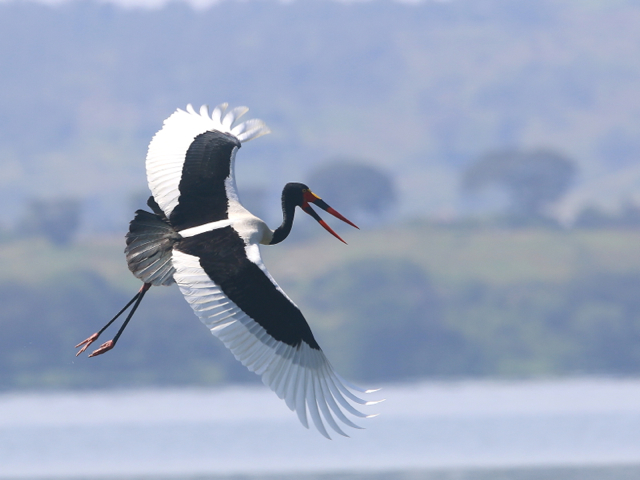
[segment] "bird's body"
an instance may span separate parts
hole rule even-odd
[[[261,260],[259,245],[272,245],[283,241],[291,230],[296,205],[312,216],[327,230],[341,240],[311,208],[309,203],[314,203],[338,218],[353,225],[314,194],[304,184],[292,183],[285,185],[282,196],[283,222],[275,231],[243,207],[238,197],[234,171],[236,154],[242,143],[269,132],[265,124],[257,119],[236,124],[236,120],[248,109],[241,107],[227,111],[227,104],[215,108],[210,117],[206,106],[196,113],[189,104],[186,111],[178,110],[165,121],[163,127],[151,141],[147,157],[147,176],[151,193],[148,204],[154,213],[138,210],[130,225],[125,252],[129,268],[144,286],[125,308],[101,330],[80,344],[82,353],[122,313],[135,301],[132,310],[113,340],[105,343],[89,356],[99,355],[113,348],[146,292],[153,285],[169,285],[176,283],[198,317],[231,351],[240,362],[262,377],[263,382],[279,395],[307,427],[306,411],[320,432],[328,437],[322,419],[340,434],[345,435],[335,420],[359,429],[342,411],[364,418],[350,403],[369,404],[354,395],[349,388],[365,392],[347,383],[335,373],[315,339],[302,313],[272,278]]]

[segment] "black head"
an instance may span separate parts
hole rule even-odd
[[[303,211],[311,216],[330,233],[344,243],[344,240],[331,229],[321,217],[311,208],[310,203],[312,203],[344,222],[349,224],[356,228],[359,228],[323,201],[320,197],[313,193],[307,185],[300,183],[293,182],[285,185],[282,196],[283,207],[285,211],[290,208],[294,208],[298,205]]]
[[[287,202],[295,206],[302,207],[305,202],[304,197],[304,191],[310,191],[308,186],[302,183],[294,182],[290,182],[292,183],[287,183],[283,189],[282,196],[283,202]]]

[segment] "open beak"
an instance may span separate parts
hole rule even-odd
[[[304,196],[304,202],[301,207],[305,213],[309,214],[312,217],[326,230],[342,242],[346,244],[346,242],[332,229],[328,225],[311,207],[310,203],[312,203],[344,222],[354,227],[360,229],[353,223],[347,219],[321,199],[321,198],[309,190],[305,190],[303,194]]]

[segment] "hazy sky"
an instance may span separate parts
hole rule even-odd
[[[93,0],[97,3],[106,3],[115,4],[127,8],[136,8],[155,9],[160,8],[174,1],[180,1],[191,5],[196,9],[200,9],[207,8],[211,6],[228,0]],[[50,5],[56,5],[78,0],[0,0],[0,4],[11,1],[33,1],[39,3]],[[437,3],[445,3],[453,0],[393,0],[399,3],[410,4],[415,4],[430,1]],[[361,3],[373,0],[327,0],[330,1],[337,1],[343,3]],[[283,3],[291,3],[296,0],[274,0],[272,1]]]
[[[338,0],[177,0],[167,9],[168,0],[2,0],[0,56],[7,69],[2,70],[0,102],[0,197],[9,211],[18,212],[28,197],[76,196],[86,202],[104,204],[105,216],[125,209],[126,198],[145,191],[144,156],[150,138],[174,108],[226,101],[251,107],[251,114],[267,122],[274,133],[248,147],[238,177],[245,185],[266,189],[277,211],[281,185],[294,179],[302,181],[315,166],[336,157],[363,159],[394,173],[401,195],[401,214],[445,218],[503,206],[505,201],[464,196],[459,183],[462,169],[486,152],[507,147],[553,149],[577,162],[580,174],[556,214],[569,220],[587,204],[615,207],[640,199],[640,95],[637,87],[640,76],[640,9],[632,2],[553,0],[520,3],[509,0],[410,1]],[[180,9],[180,1],[199,7],[212,6],[205,10]],[[139,7],[134,9],[104,8],[106,4]],[[47,8],[40,5],[63,5],[67,8]]]

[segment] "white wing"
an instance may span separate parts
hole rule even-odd
[[[288,407],[296,412],[302,424],[308,428],[307,411],[316,427],[325,437],[330,438],[323,423],[323,419],[334,430],[342,435],[347,436],[339,426],[337,420],[354,428],[361,428],[352,422],[344,412],[363,418],[374,416],[361,413],[352,406],[350,402],[362,405],[370,405],[379,402],[367,402],[354,395],[350,389],[366,393],[371,393],[347,383],[336,373],[321,350],[312,348],[302,340],[296,348],[275,339],[267,330],[238,307],[207,274],[201,265],[199,257],[174,250],[173,265],[176,270],[174,277],[185,297],[199,318],[231,351],[238,360],[250,370],[261,376],[263,382],[285,401]],[[252,250],[249,256],[252,262],[258,264],[280,295],[285,295],[267,272],[259,257],[258,245],[246,247]]]
[[[228,104],[224,103],[216,107],[210,116],[206,105],[201,107],[198,114],[191,105],[186,106],[186,111],[179,109],[164,121],[163,127],[153,138],[149,145],[146,162],[147,178],[150,189],[154,198],[167,217],[169,217],[173,209],[177,205],[180,194],[178,187],[182,176],[182,171],[186,153],[195,137],[205,132],[215,130],[233,135],[241,142],[245,142],[270,132],[268,128],[261,120],[249,120],[236,125],[237,120],[249,110],[245,107],[238,107],[227,111]]]

